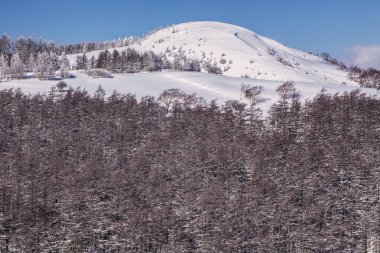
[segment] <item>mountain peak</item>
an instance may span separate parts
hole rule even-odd
[[[235,31],[243,30],[247,31],[252,32],[245,28],[232,24],[223,22],[215,21],[194,21],[190,22],[186,22],[178,24],[176,24],[170,27],[174,27],[181,28],[181,27],[186,28],[211,29],[220,30],[218,29],[227,30],[232,30],[230,31],[237,30]]]

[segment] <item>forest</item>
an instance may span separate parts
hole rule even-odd
[[[264,252],[380,252],[380,101],[378,97],[368,96],[357,90],[340,94],[328,94],[324,89],[312,100],[301,102],[299,93],[292,82],[286,82],[277,89],[279,100],[275,101],[267,116],[259,110],[261,87],[242,86],[242,94],[247,104],[240,101],[229,101],[222,105],[176,89],[166,90],[158,97],[145,97],[138,99],[132,94],[106,94],[100,86],[94,94],[64,86],[54,87],[46,94],[27,95],[18,90],[0,90],[0,252],[7,252]]]

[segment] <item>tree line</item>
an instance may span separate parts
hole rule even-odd
[[[76,54],[83,53],[100,50],[104,50],[112,48],[116,48],[129,46],[139,41],[141,39],[140,38],[132,36],[128,37],[118,39],[101,42],[84,42],[71,44],[63,45],[57,47],[57,53],[61,53],[65,52],[65,54]]]
[[[191,59],[182,54],[177,54],[174,56],[174,60],[169,60],[164,54],[156,54],[151,51],[140,53],[133,48],[129,48],[120,52],[115,49],[111,52],[107,50],[100,52],[96,59],[93,55],[89,60],[86,54],[78,55],[76,61],[75,69],[87,69],[94,68],[105,69],[115,73],[135,73],[143,71],[160,71],[164,69],[170,69],[182,71],[201,71],[201,66],[199,61],[195,59]]]
[[[259,109],[262,87],[242,86],[242,101],[229,101],[222,105],[176,89],[166,90],[157,98],[147,96],[138,100],[134,95],[114,93],[107,96],[101,86],[94,94],[62,86],[53,89],[47,94],[27,95],[18,90],[0,90],[0,251],[6,252],[265,252],[380,252],[380,104],[379,98],[355,92],[331,95],[323,90],[313,99],[301,104],[300,95],[292,82],[286,82],[277,89],[279,100],[272,105],[268,117],[263,117]]]
[[[31,55],[37,56],[36,55],[41,52],[46,52],[50,53],[52,51],[58,55],[61,55],[62,53],[69,54],[73,54],[84,53],[92,51],[123,47],[131,45],[139,41],[139,38],[133,36],[112,40],[101,42],[91,42],[71,43],[64,45],[57,45],[52,41],[48,41],[41,39],[37,39],[30,37],[26,38],[22,36],[13,41],[8,35],[5,34],[0,37],[0,55],[3,54],[7,59],[9,63],[14,53],[18,53],[22,58],[24,64],[27,64],[27,61]]]

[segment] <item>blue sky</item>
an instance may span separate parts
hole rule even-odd
[[[52,40],[59,44],[86,41],[100,41],[132,35],[142,35],[159,26],[190,21],[208,20],[225,22],[239,25],[298,49],[306,51],[319,52],[330,52],[333,56],[343,59],[351,58],[361,54],[366,54],[380,53],[380,0],[374,0],[249,0],[194,0],[190,1],[174,0],[63,0],[1,0],[0,7],[0,33],[6,33],[14,38],[21,35]]]

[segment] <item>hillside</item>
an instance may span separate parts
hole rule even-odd
[[[340,84],[343,82],[352,83],[347,77],[347,72],[340,70],[335,66],[314,55],[294,49],[288,47],[278,42],[260,35],[241,27],[229,24],[217,22],[191,22],[172,26],[158,30],[147,36],[136,44],[126,47],[117,48],[118,51],[126,50],[128,47],[133,48],[141,52],[152,50],[153,52],[165,54],[168,58],[173,60],[174,54],[181,54],[193,59],[197,59],[203,63],[215,65],[221,68],[225,76],[239,77],[246,76],[254,79],[284,81],[289,80],[307,82],[333,83]],[[88,57],[97,57],[100,51],[88,52]],[[68,55],[71,64],[75,64],[76,55]]]

